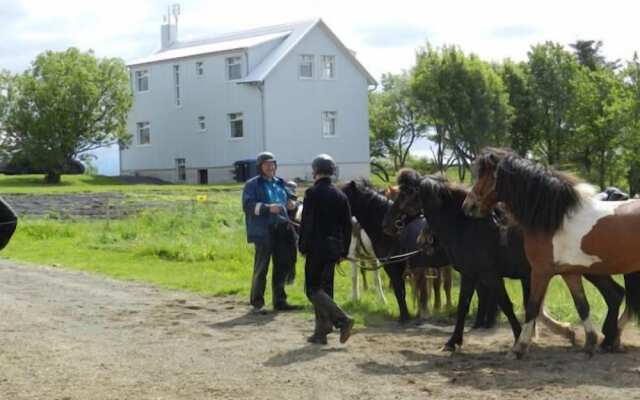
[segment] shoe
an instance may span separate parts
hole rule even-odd
[[[277,311],[290,311],[301,310],[304,308],[300,305],[294,305],[286,303],[285,303],[274,306],[274,310]]]
[[[268,314],[268,311],[264,309],[256,307],[253,307],[250,311],[249,313],[253,315],[264,315]]]
[[[314,344],[323,345],[327,345],[327,337],[323,335],[313,334],[307,338],[307,342]]]
[[[340,327],[340,340],[339,338],[340,343],[344,343],[348,340],[352,333],[352,329],[354,325],[354,321],[352,318],[348,318],[344,324]]]

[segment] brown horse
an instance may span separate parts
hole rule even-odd
[[[602,275],[625,274],[626,297],[627,307],[617,327],[614,321],[604,321],[612,329],[617,329],[617,338],[611,347],[612,351],[618,349],[620,332],[632,312],[637,317],[640,313],[640,275],[635,271],[640,271],[640,201],[602,202],[595,198],[595,190],[590,186],[579,181],[571,175],[545,167],[518,156],[512,150],[487,148],[475,162],[473,168],[475,184],[463,203],[463,209],[467,215],[479,217],[488,215],[498,202],[502,202],[515,221],[523,230],[526,255],[531,265],[531,279],[530,294],[526,309],[526,324],[512,351],[520,359],[528,350],[533,330],[533,322],[538,314],[550,279],[555,275],[560,274],[570,290],[585,330],[586,338],[585,349],[591,356],[597,343],[597,337],[589,315],[589,305],[582,286],[581,276],[585,274]]]

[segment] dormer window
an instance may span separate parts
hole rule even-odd
[[[227,78],[229,80],[236,80],[242,78],[242,57],[238,56],[234,57],[230,57],[226,58]]]
[[[313,79],[314,63],[314,55],[301,55],[300,65],[299,72],[299,77],[303,79]]]
[[[147,70],[140,70],[135,72],[136,82],[136,88],[138,92],[145,92],[149,90],[149,71]]]

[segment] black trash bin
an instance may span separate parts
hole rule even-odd
[[[248,159],[244,160],[241,160],[234,162],[234,177],[237,182],[244,182],[258,174],[257,173],[257,167],[255,159]]]
[[[16,229],[17,223],[17,218],[16,214],[8,203],[7,203],[0,197],[0,250],[4,248],[8,244]]]

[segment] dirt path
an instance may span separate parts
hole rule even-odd
[[[332,345],[323,348],[307,345],[303,340],[311,328],[311,320],[294,314],[246,315],[247,307],[237,299],[203,297],[192,294],[167,291],[145,285],[110,280],[97,276],[51,268],[18,265],[0,260],[0,399],[66,399],[414,399],[437,398],[460,399],[522,398],[640,399],[640,336],[636,327],[628,330],[624,341],[630,346],[625,354],[599,354],[589,360],[558,338],[543,336],[525,361],[506,361],[505,354],[511,341],[509,331],[505,328],[468,334],[464,353],[451,357],[437,351],[445,340],[448,329],[429,325],[399,329],[391,321],[387,327],[361,329],[345,346],[336,344],[337,338],[331,337]]]

